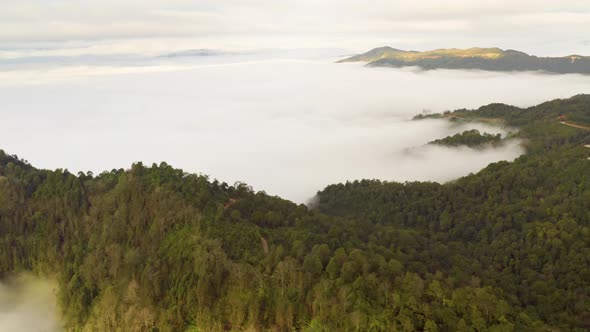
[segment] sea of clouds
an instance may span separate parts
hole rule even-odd
[[[444,182],[478,170],[497,160],[511,160],[524,152],[518,142],[482,150],[424,146],[429,141],[476,127],[481,130],[505,133],[507,129],[468,125],[458,125],[442,120],[410,121],[413,115],[424,112],[439,112],[461,108],[474,108],[493,102],[529,106],[551,99],[585,92],[590,83],[590,77],[578,75],[547,75],[535,73],[497,73],[469,71],[368,68],[359,63],[334,64],[335,57],[327,57],[325,50],[315,52],[313,56],[301,56],[301,52],[268,51],[263,52],[227,53],[216,51],[193,50],[171,56],[164,54],[136,61],[82,60],[78,57],[70,59],[21,60],[0,65],[0,94],[3,129],[0,133],[0,148],[18,155],[43,168],[66,168],[73,172],[90,170],[95,173],[116,168],[128,168],[136,160],[148,163],[164,161],[190,172],[202,173],[229,183],[243,181],[260,190],[298,202],[304,202],[328,184],[364,178],[401,181],[428,180]]]
[[[476,107],[493,102],[501,102],[526,107],[548,100],[587,92],[590,77],[578,75],[547,75],[536,73],[497,73],[469,71],[367,68],[357,63],[335,64],[336,57],[327,50],[315,50],[311,52],[272,50],[232,53],[215,50],[188,50],[178,53],[152,56],[140,55],[76,54],[16,55],[0,59],[0,92],[2,124],[0,148],[29,160],[34,165],[41,168],[66,168],[73,172],[90,171],[97,173],[115,168],[129,168],[133,162],[142,161],[147,164],[163,161],[190,172],[202,173],[229,183],[243,181],[260,190],[301,203],[307,202],[317,191],[332,183],[368,178],[396,181],[448,181],[478,170],[493,162],[513,159],[525,152],[519,141],[513,140],[497,148],[474,149],[424,145],[430,141],[474,128],[488,132],[505,134],[514,129],[436,120],[410,121],[415,114]],[[53,283],[28,276],[20,276],[0,283],[0,331],[60,331]]]

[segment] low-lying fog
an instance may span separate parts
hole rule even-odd
[[[2,103],[2,129],[0,133],[0,147],[10,153],[15,153],[41,168],[67,168],[73,172],[90,170],[96,173],[115,168],[128,168],[134,161],[155,162],[165,161],[186,171],[202,173],[226,182],[243,181],[260,190],[302,203],[328,184],[363,178],[376,178],[384,180],[424,180],[445,181],[477,171],[489,163],[500,160],[511,160],[524,152],[515,142],[499,148],[480,151],[439,147],[408,149],[474,127],[452,125],[445,121],[408,121],[412,116],[425,110],[439,112],[449,109],[474,108],[494,101],[527,106],[552,99],[587,92],[590,76],[495,73],[442,70],[423,72],[411,69],[366,68],[359,64],[334,64],[332,59],[238,61],[234,63],[187,61],[177,62],[167,59],[167,63],[155,66],[83,67],[53,68],[34,71],[20,69],[0,71],[0,99]],[[492,132],[502,132],[499,128],[477,127]]]
[[[49,281],[39,279],[29,275],[21,275],[0,282],[0,331],[13,332],[55,332],[62,331],[58,318],[58,312],[56,304],[55,289],[55,285]]]

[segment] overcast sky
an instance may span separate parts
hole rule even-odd
[[[95,46],[97,52],[112,52],[159,51],[163,48],[220,48],[229,49],[280,48],[338,48],[359,52],[369,48],[384,45],[422,50],[443,47],[498,46],[504,48],[516,48],[539,55],[564,55],[572,53],[590,53],[590,0],[444,0],[373,0],[369,1],[351,0],[199,0],[194,1],[182,0],[1,0],[0,23],[0,46],[4,51],[24,47],[52,47]]]

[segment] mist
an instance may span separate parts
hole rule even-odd
[[[15,276],[0,282],[0,331],[21,332],[58,332],[63,330],[59,322],[58,315],[55,292],[56,286],[50,281],[39,279],[30,275],[22,274],[24,275]]]
[[[506,129],[475,125],[457,125],[443,120],[409,121],[413,116],[424,111],[439,112],[461,108],[474,108],[493,102],[530,106],[545,101],[586,92],[590,82],[589,76],[439,70],[426,72],[414,69],[366,68],[359,64],[333,64],[334,58],[253,58],[227,57],[221,60],[213,56],[206,59],[167,59],[161,63],[142,66],[73,66],[36,70],[27,68],[0,71],[3,129],[0,133],[0,147],[9,153],[15,153],[41,168],[66,168],[73,172],[90,170],[96,174],[114,168],[129,168],[133,162],[142,161],[147,164],[163,161],[190,172],[205,174],[225,182],[243,181],[259,190],[301,203],[306,201],[325,186],[337,182],[366,178],[401,181],[426,180],[444,182],[477,171],[494,161],[512,160],[524,152],[516,140],[501,147],[481,150],[425,146],[427,142],[473,128],[493,133],[506,133]]]

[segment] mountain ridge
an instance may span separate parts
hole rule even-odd
[[[486,48],[476,47],[465,49],[452,48],[448,49],[437,49],[429,51],[406,51],[386,46],[371,49],[365,53],[356,55],[337,61],[337,63],[356,62],[366,62],[368,67],[392,67],[399,68],[403,67],[416,66],[426,70],[441,69],[477,69],[491,71],[538,71],[559,74],[590,74],[590,57],[575,54],[559,57],[538,57],[521,51],[510,49],[504,50],[496,47]]]

